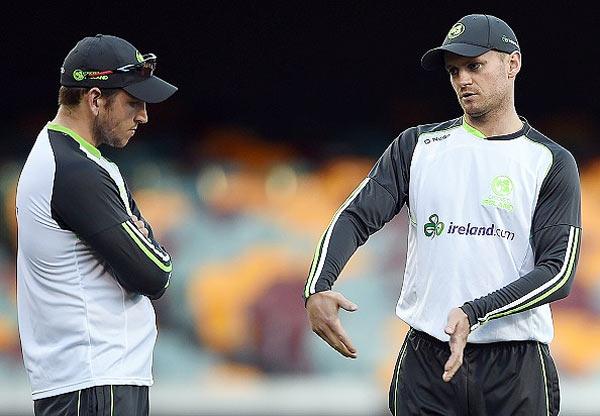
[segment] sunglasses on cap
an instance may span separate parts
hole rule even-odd
[[[156,68],[156,63],[157,57],[154,53],[149,53],[142,56],[143,60],[137,63],[132,64],[128,64],[112,70],[101,71],[85,73],[84,76],[89,79],[93,79],[98,77],[105,76],[117,73],[127,73],[134,72],[141,77],[148,78],[152,76]]]

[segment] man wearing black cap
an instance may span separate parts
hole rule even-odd
[[[445,68],[464,115],[442,123],[422,125],[405,130],[390,145],[367,176],[336,213],[316,249],[304,291],[308,316],[313,330],[342,355],[356,359],[357,353],[336,315],[339,308],[354,312],[357,306],[330,288],[355,250],[407,205],[409,218],[408,252],[402,288],[395,313],[410,326],[396,363],[390,388],[389,405],[393,415],[556,415],[559,411],[559,380],[548,346],[554,335],[549,303],[567,296],[575,274],[581,238],[580,192],[578,168],[571,153],[542,134],[516,113],[514,102],[514,81],[521,68],[521,50],[513,30],[503,21],[491,15],[466,15],[451,27],[441,46],[424,53],[421,63],[425,69]]]
[[[58,113],[39,134],[22,170],[17,187],[18,247],[17,264],[17,295],[19,328],[25,366],[31,383],[35,415],[145,415],[149,413],[148,388],[153,382],[151,370],[153,350],[157,334],[154,310],[150,300],[160,298],[168,286],[172,270],[171,255],[155,240],[151,227],[143,218],[117,166],[102,156],[98,146],[124,147],[136,132],[138,126],[148,121],[146,103],[158,103],[172,95],[178,88],[155,76],[156,58],[154,54],[143,55],[126,40],[113,36],[97,35],[82,39],[68,54],[61,69]]]

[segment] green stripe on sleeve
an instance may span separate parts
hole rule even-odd
[[[152,262],[154,262],[159,268],[165,272],[172,272],[172,263],[165,265],[152,253],[150,251],[138,237],[127,227],[126,222],[121,224],[121,225],[134,241]]]
[[[322,235],[317,245],[316,245],[312,263],[305,289],[305,297],[309,297],[310,293],[310,289],[312,278],[316,269],[318,263],[321,246],[329,227],[328,227]]]
[[[526,309],[532,305],[548,297],[553,293],[560,289],[570,278],[573,272],[573,268],[580,243],[580,228],[574,228],[574,236],[570,255],[568,261],[568,265],[564,275],[557,284],[552,287],[547,291],[541,294],[541,295],[522,305],[504,312],[492,315],[483,322],[519,312]]]
[[[314,293],[316,284],[319,276],[322,270],[326,255],[328,250],[329,241],[334,226],[342,212],[346,209],[364,187],[366,186],[370,179],[370,177],[366,177],[350,195],[342,205],[336,212],[330,222],[326,230],[319,241],[313,259],[310,272],[305,287],[305,298]]]

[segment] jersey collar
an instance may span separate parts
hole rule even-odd
[[[479,138],[489,140],[509,140],[517,138],[522,136],[526,134],[530,128],[528,121],[523,117],[519,115],[519,119],[523,122],[522,128],[516,132],[504,135],[492,136],[487,137],[481,132],[467,123],[464,117],[461,117],[462,121],[462,127],[469,133]]]
[[[67,135],[76,141],[90,153],[96,157],[100,158],[101,154],[99,150],[84,139],[78,134],[74,131],[68,128],[63,126],[56,123],[49,122],[46,127],[50,130],[57,131],[63,133]]]

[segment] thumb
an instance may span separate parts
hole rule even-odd
[[[448,323],[444,330],[447,335],[453,335],[456,329],[457,323],[458,322],[448,322]]]
[[[359,306],[355,304],[340,294],[339,297],[339,306],[344,310],[352,312],[357,310]]]

